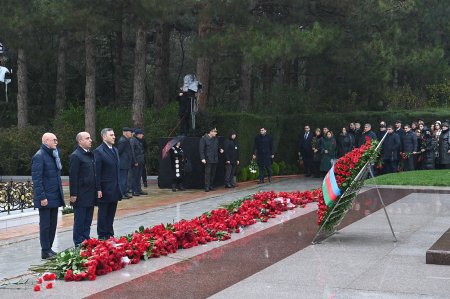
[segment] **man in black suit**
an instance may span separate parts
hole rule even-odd
[[[97,197],[96,186],[96,179],[94,154],[90,151],[92,143],[92,140],[90,134],[86,132],[81,132],[77,134],[76,139],[78,146],[70,156],[69,180],[70,190],[70,202],[73,207],[74,212],[73,240],[76,247],[86,240],[90,238],[90,229],[92,222],[95,202]]]
[[[110,128],[104,128],[101,132],[103,142],[94,152],[95,159],[97,180],[96,181],[97,186],[98,208],[97,233],[100,239],[108,239],[114,235],[113,224],[118,202],[122,197],[123,193],[120,186],[120,178],[119,174],[120,170],[119,155],[117,150],[113,146],[115,139],[114,131]]]
[[[310,177],[312,173],[313,158],[314,154],[312,148],[312,139],[313,135],[310,131],[310,126],[305,124],[304,129],[304,133],[299,135],[299,149],[298,153],[299,157],[303,159],[305,175],[306,177]]]
[[[121,136],[118,142],[117,147],[119,153],[120,167],[120,179],[121,189],[123,192],[122,199],[128,199],[132,197],[127,192],[127,181],[129,172],[133,159],[134,152],[133,152],[131,147],[130,140],[132,136],[132,129],[127,127],[122,128],[123,136]]]

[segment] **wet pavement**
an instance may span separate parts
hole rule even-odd
[[[258,223],[245,229],[239,234],[233,234],[232,239],[224,242],[215,242],[185,250],[180,250],[175,254],[129,266],[122,270],[98,277],[96,281],[75,282],[67,283],[60,281],[56,282],[54,289],[34,293],[30,284],[0,287],[0,298],[30,297],[79,298],[85,297],[98,298],[203,298],[211,296],[215,298],[447,298],[450,291],[450,266],[426,265],[424,256],[427,250],[450,226],[450,189],[380,188],[381,194],[385,202],[398,242],[394,241],[375,189],[367,190],[359,195],[352,209],[344,220],[338,233],[316,245],[310,245],[317,230],[316,219],[316,203],[310,204],[305,208],[290,211],[266,223]],[[116,233],[120,235],[133,231],[141,225],[149,226],[161,223],[169,223],[184,218],[189,219],[224,204],[261,190],[289,191],[298,190],[303,191],[320,186],[320,180],[295,177],[280,179],[269,185],[242,184],[239,189],[231,190],[222,189],[206,195],[200,191],[190,191],[184,194],[150,188],[151,196],[121,202],[121,213],[115,223]],[[0,278],[9,278],[24,274],[31,264],[39,264],[39,241],[36,233],[24,232],[20,236],[3,237],[0,254]],[[61,250],[71,246],[71,233],[70,216],[65,216],[61,219],[64,224],[58,229],[56,249]]]

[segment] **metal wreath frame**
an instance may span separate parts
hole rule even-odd
[[[351,208],[353,199],[356,198],[362,186],[364,181],[368,174],[375,179],[375,187],[377,191],[379,199],[381,203],[383,208],[393,236],[396,243],[397,239],[390,220],[390,219],[386,210],[386,207],[382,198],[374,175],[372,171],[371,166],[373,164],[376,157],[372,156],[359,172],[348,188],[345,191],[339,198],[335,204],[334,204],[332,209],[328,216],[322,224],[315,236],[311,244],[316,244],[320,243],[329,237],[336,233],[338,227],[341,223],[345,216]],[[325,231],[324,228],[329,221],[337,218],[340,217],[340,218],[333,227],[331,231]],[[335,211],[337,207],[342,205],[348,205],[348,207],[342,214],[338,214]],[[374,151],[378,152],[388,133],[385,134],[380,142]]]

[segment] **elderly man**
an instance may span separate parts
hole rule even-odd
[[[122,192],[123,192],[122,199],[128,199],[132,197],[127,192],[127,180],[129,172],[133,159],[134,152],[133,152],[131,147],[130,140],[132,136],[132,129],[128,127],[124,127],[122,130],[123,134],[120,138],[117,146],[119,154],[120,162],[120,181]]]
[[[97,197],[96,186],[95,161],[93,153],[90,151],[92,143],[92,140],[90,134],[86,132],[81,132],[77,134],[76,139],[78,146],[70,156],[69,180],[70,190],[70,202],[73,207],[74,211],[73,240],[75,246],[79,246],[83,241],[90,238],[90,229],[93,218],[94,206]]]
[[[94,150],[96,169],[96,179],[98,203],[97,231],[99,239],[105,240],[115,235],[114,234],[113,224],[118,202],[122,197],[123,193],[120,186],[120,176],[119,155],[117,149],[113,147],[115,140],[115,136],[114,131],[110,128],[104,128],[101,132],[103,143]]]
[[[56,254],[52,249],[56,231],[58,215],[58,208],[65,205],[63,191],[61,181],[61,171],[62,167],[57,147],[57,137],[52,133],[45,133],[42,137],[42,143],[41,147],[32,158],[32,177],[34,189],[34,207],[39,209],[39,219],[41,254],[42,259],[48,259],[54,257]]]
[[[133,196],[147,195],[147,192],[142,191],[141,179],[143,171],[145,160],[145,154],[144,145],[142,141],[144,135],[144,131],[140,129],[135,129],[134,136],[130,139],[130,143],[132,152],[132,190]]]

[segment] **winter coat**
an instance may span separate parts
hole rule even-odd
[[[307,137],[305,140],[305,133],[307,132],[305,132],[299,135],[298,150],[301,154],[304,159],[312,158],[314,154],[313,150],[312,149],[312,141],[314,133],[313,132],[309,132]]]
[[[448,152],[450,149],[450,131],[448,130],[443,130],[439,137],[439,163],[442,164],[447,165],[445,164],[450,164],[450,155]]]
[[[338,136],[337,143],[337,157],[341,157],[352,150],[354,146],[354,143],[353,136],[350,134],[343,135],[342,133]]]
[[[415,134],[411,129],[409,132],[405,132],[401,140],[402,140],[402,151],[406,153],[411,153],[416,151],[417,147],[417,142],[418,144],[417,138]]]
[[[117,147],[119,153],[120,161],[120,169],[130,169],[132,164],[132,161],[135,161],[135,158],[133,158],[134,154],[131,147],[130,140],[125,137],[126,136],[121,136],[118,142]]]
[[[391,161],[398,160],[399,154],[401,150],[401,143],[399,135],[394,133],[390,133],[392,134],[387,134],[387,135],[384,140],[382,146],[382,159],[385,160],[389,160]]]
[[[258,161],[264,161],[268,159],[270,159],[273,154],[273,137],[267,134],[263,135],[259,134],[259,135],[255,137],[253,152],[256,156]]]
[[[138,138],[134,136],[130,139],[130,143],[132,151],[133,152],[132,159],[135,159],[131,162],[134,164],[138,163],[139,164],[144,164],[145,160],[145,151],[143,143],[139,140],[138,139]]]
[[[170,150],[171,164],[173,172],[174,178],[179,179],[183,178],[184,177],[184,173],[185,157],[183,150],[181,147],[173,146]]]
[[[95,162],[94,154],[91,151],[87,152],[79,146],[70,156],[69,178],[70,196],[77,196],[75,203],[70,204],[77,207],[91,207],[96,203],[97,197],[96,183]]]
[[[422,153],[423,159],[422,165],[423,169],[431,170],[429,169],[435,169],[435,165],[436,151],[437,144],[436,140],[433,136],[429,135],[425,135],[424,137],[425,147],[425,152]]]
[[[228,139],[224,141],[224,147],[225,161],[230,161],[231,164],[236,164],[239,159],[239,148],[238,144],[236,140],[231,138],[231,135],[235,134],[235,132],[231,132]]]
[[[215,137],[211,137],[207,134],[203,135],[205,136],[202,136],[199,143],[200,157],[201,160],[205,159],[207,163],[218,163],[219,143],[218,139]]]
[[[34,208],[57,208],[65,205],[64,201],[64,197],[61,180],[61,170],[57,168],[56,162],[53,156],[53,150],[42,144],[41,147],[35,154],[32,159],[32,177],[34,192]],[[48,203],[45,207],[41,207],[41,200],[47,199]]]
[[[336,157],[336,151],[337,147],[336,145],[336,141],[333,136],[330,138],[324,137],[321,142],[322,146],[321,145],[322,151],[322,157],[320,167],[320,171],[324,172],[328,172],[329,168],[330,170],[332,165],[331,163],[331,159],[335,159]],[[324,153],[326,149],[327,153]]]

